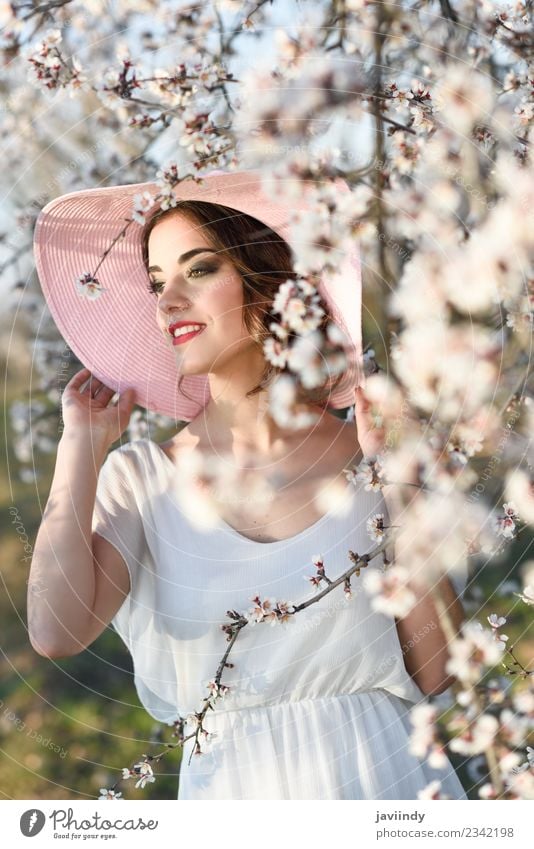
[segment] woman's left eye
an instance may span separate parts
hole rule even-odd
[[[197,275],[197,274],[201,276],[205,274],[215,270],[214,266],[202,265],[203,266],[198,266],[189,270],[187,274],[188,277],[192,277]]]

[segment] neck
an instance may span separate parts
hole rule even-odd
[[[259,383],[263,365],[263,359],[255,364],[250,361],[248,369],[238,365],[231,374],[209,373],[210,400],[200,417],[203,429],[209,441],[233,450],[250,450],[256,453],[272,456],[278,449],[282,450],[296,434],[300,440],[309,433],[309,429],[296,431],[279,426],[270,415],[267,388],[247,398],[246,393]],[[322,416],[325,412],[318,406],[304,405],[300,407],[312,410]],[[311,427],[312,432],[320,423],[320,419]]]

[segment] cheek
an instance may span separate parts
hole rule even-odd
[[[241,328],[244,299],[243,294],[243,286],[241,278],[233,276],[228,278],[223,277],[209,286],[207,291],[202,294],[202,305],[204,309],[211,317],[213,321],[217,321],[221,327],[237,329]]]

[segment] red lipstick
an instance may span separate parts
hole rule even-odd
[[[206,325],[192,321],[181,321],[172,323],[168,328],[168,332],[172,337],[172,345],[178,345],[184,343],[200,333],[205,329]],[[190,328],[190,331],[186,332],[183,331],[177,335],[174,334],[181,328]]]

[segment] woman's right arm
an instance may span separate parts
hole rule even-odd
[[[35,543],[28,583],[28,626],[30,643],[39,654],[51,658],[70,656],[83,651],[108,625],[129,591],[129,573],[123,558],[112,544],[91,530],[99,472],[110,446],[127,426],[133,405],[133,392],[129,390],[122,394],[117,405],[107,405],[115,392],[93,378],[91,386],[80,392],[78,387],[91,375],[85,368],[71,379],[63,394],[64,430],[59,443],[55,471],[49,496]]]

